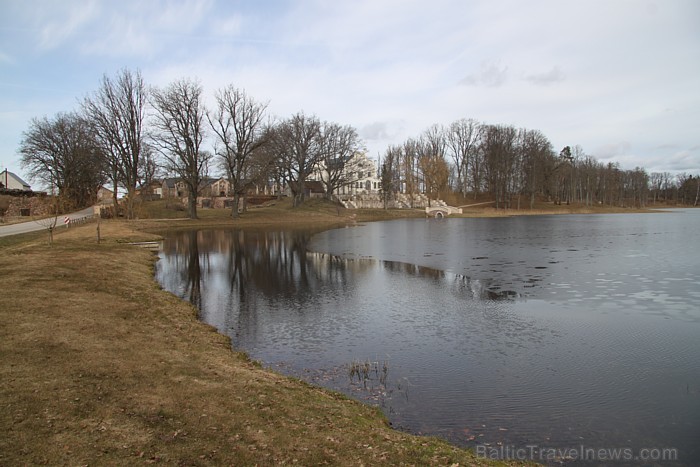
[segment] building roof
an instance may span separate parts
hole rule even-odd
[[[180,181],[180,178],[164,178],[163,182],[166,186],[166,187],[170,189],[174,189],[176,184],[176,183]]]
[[[209,186],[221,180],[226,181],[225,177],[218,177],[218,178],[206,176],[200,179],[199,186],[200,190]],[[176,184],[182,182],[182,178],[176,177],[178,178],[164,178],[163,183],[167,189],[176,189]]]
[[[10,179],[16,185],[21,185],[23,190],[31,190],[30,184],[26,182],[21,178],[12,172],[9,172],[6,168],[6,170],[0,173],[0,186],[4,188],[9,188],[10,182],[9,184]]]
[[[222,178],[218,178],[208,177],[209,176],[201,178],[199,184],[199,188],[200,190],[207,187],[220,180]]]

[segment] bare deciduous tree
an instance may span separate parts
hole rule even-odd
[[[31,120],[29,129],[25,132],[19,149],[22,165],[31,179],[43,182],[46,186],[57,189],[63,209],[88,206],[95,201],[97,191],[105,180],[104,159],[90,126],[85,119],[75,113],[60,113],[51,119],[45,118]]]
[[[654,205],[660,198],[660,194],[662,189],[663,183],[663,174],[659,172],[652,172],[650,175],[650,183],[652,191],[653,201]]]
[[[266,114],[267,103],[258,103],[243,91],[230,86],[216,92],[217,111],[207,113],[207,119],[217,138],[215,153],[219,158],[226,172],[234,198],[232,209],[232,217],[239,217],[239,198],[246,188],[245,182],[255,179],[254,166],[251,162],[252,155],[266,143],[264,119]]]
[[[126,68],[117,73],[115,80],[103,75],[100,87],[94,95],[85,99],[83,105],[86,115],[94,129],[99,142],[110,166],[109,172],[113,179],[115,209],[117,205],[117,188],[120,184],[127,190],[126,216],[130,219],[134,217],[134,202],[138,183],[143,180],[144,146],[143,126],[145,117],[145,107],[147,99],[147,91],[142,77],[139,71],[133,73]]]
[[[45,218],[36,220],[35,222],[42,226],[47,232],[48,238],[48,242],[49,246],[52,246],[53,242],[55,228],[56,228],[58,220],[58,212],[59,208],[58,203],[58,197],[54,196],[53,198],[52,215]]]
[[[514,165],[516,161],[516,153],[515,148],[517,132],[514,127],[501,125],[487,125],[482,134],[482,144],[487,175],[488,189],[495,199],[496,207],[509,208],[513,187],[512,181],[514,174]]]
[[[410,207],[414,208],[414,194],[418,193],[419,185],[417,165],[418,151],[418,143],[413,139],[409,139],[403,143],[401,154],[400,169],[403,188],[405,193],[409,195]]]
[[[441,193],[447,189],[449,177],[449,168],[445,159],[446,137],[446,133],[443,127],[438,125],[433,125],[424,132],[419,141],[417,146],[418,154],[418,167],[422,176],[424,191],[428,196],[428,203],[431,203],[430,196],[437,199]]]
[[[140,164],[141,168],[141,182],[143,186],[151,184],[157,177],[160,169],[157,162],[155,152],[152,146],[148,144],[144,141],[141,152],[141,160]]]
[[[519,131],[518,142],[520,147],[521,159],[520,169],[522,173],[522,183],[521,192],[525,193],[529,198],[529,203],[530,209],[534,209],[535,195],[538,191],[543,192],[543,187],[551,176],[551,172],[553,157],[553,151],[552,146],[548,139],[540,132],[536,130],[527,130],[523,129]]]
[[[472,159],[478,149],[478,145],[480,136],[480,125],[476,120],[470,119],[461,119],[452,123],[446,133],[446,143],[453,161],[457,177],[456,183],[458,191],[464,195],[468,192],[469,169],[472,164]]]
[[[332,199],[332,194],[342,187],[352,184],[360,178],[361,173],[367,171],[367,167],[362,166],[360,160],[356,155],[363,149],[363,145],[355,129],[349,125],[345,126],[335,123],[324,122],[319,133],[320,143],[320,160],[322,164],[320,175],[328,199]]]
[[[190,218],[197,219],[197,197],[202,179],[206,176],[211,155],[200,149],[205,136],[203,124],[205,116],[205,110],[202,100],[202,88],[198,83],[183,78],[172,83],[164,89],[156,89],[152,91],[151,96],[155,112],[153,120],[153,146],[162,155],[167,170],[178,175],[188,189],[188,213]]]
[[[399,190],[400,188],[400,183],[399,164],[401,157],[401,148],[398,146],[390,146],[386,151],[381,165],[380,174],[380,178],[381,182],[380,191],[382,198],[384,209],[388,209],[388,204]]]
[[[317,166],[321,157],[321,149],[319,139],[322,124],[316,116],[307,116],[301,112],[275,125],[273,142],[275,150],[280,158],[280,162],[284,168],[294,199],[294,206],[299,206],[304,202],[306,194],[306,182]]]

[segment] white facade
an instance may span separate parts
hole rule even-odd
[[[335,195],[345,195],[370,194],[379,193],[381,188],[380,181],[377,175],[376,162],[363,153],[356,153],[345,165],[343,178],[348,182],[336,190]],[[320,181],[326,180],[328,176],[324,166],[314,173],[312,179]]]
[[[19,177],[6,169],[2,172],[0,172],[0,187],[12,190],[16,190],[31,191],[30,185],[24,181]]]

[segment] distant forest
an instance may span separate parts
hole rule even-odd
[[[96,91],[83,98],[77,110],[32,119],[19,147],[22,165],[31,178],[56,191],[65,208],[90,205],[95,199],[98,188],[106,184],[126,192],[126,217],[133,217],[137,188],[165,175],[178,177],[187,186],[189,217],[196,217],[196,196],[209,172],[224,173],[236,198],[252,183],[291,187],[296,206],[304,202],[306,182],[320,177],[330,199],[341,186],[354,184],[361,172],[355,165],[355,154],[364,150],[364,144],[353,126],[319,120],[317,116],[300,112],[284,119],[270,116],[267,103],[257,100],[233,85],[215,91],[213,108],[206,108],[203,87],[195,80],[181,78],[162,88],[146,85],[140,72],[123,69],[114,76],[103,76]],[[700,177],[691,174],[649,173],[642,167],[624,171],[617,163],[602,164],[575,145],[555,150],[546,136],[537,130],[520,129],[507,125],[482,123],[473,119],[462,119],[447,125],[433,125],[416,137],[388,147],[379,160],[377,176],[381,179],[381,194],[386,202],[399,193],[468,199],[488,195],[498,208],[532,207],[537,199],[551,202],[643,207],[650,203],[697,205],[700,194]]]
[[[598,204],[628,207],[645,207],[648,203],[697,204],[700,187],[698,176],[682,173],[675,176],[667,172],[649,174],[644,168],[638,167],[632,170],[623,170],[618,163],[602,163],[584,152],[580,146],[566,146],[557,152],[544,134],[537,130],[519,129],[512,126],[481,123],[473,119],[461,119],[447,126],[433,125],[417,138],[411,138],[401,145],[392,146],[387,149],[381,165],[382,186],[405,192],[423,192],[436,195],[452,191],[467,197],[487,193],[494,199],[497,207],[508,208],[527,206],[532,207],[537,198],[556,203],[593,205]]]

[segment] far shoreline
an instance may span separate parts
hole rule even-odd
[[[292,208],[290,200],[284,199],[270,205],[259,207],[252,207],[235,219],[231,217],[230,209],[221,209],[207,208],[198,210],[199,219],[182,218],[183,211],[178,217],[170,217],[178,212],[149,209],[144,210],[145,216],[131,222],[140,230],[157,233],[163,231],[198,228],[231,228],[250,229],[276,227],[293,228],[304,228],[311,225],[326,228],[342,227],[359,223],[408,218],[428,218],[423,209],[353,209],[339,208],[333,203],[324,199],[310,199],[300,207]],[[469,209],[461,214],[452,215],[446,218],[488,218],[551,215],[646,213],[661,212],[665,209],[695,209],[690,206],[649,206],[644,208],[576,205],[558,205],[547,203],[541,203],[534,209],[499,209],[488,207]],[[161,216],[165,212],[169,217]]]

